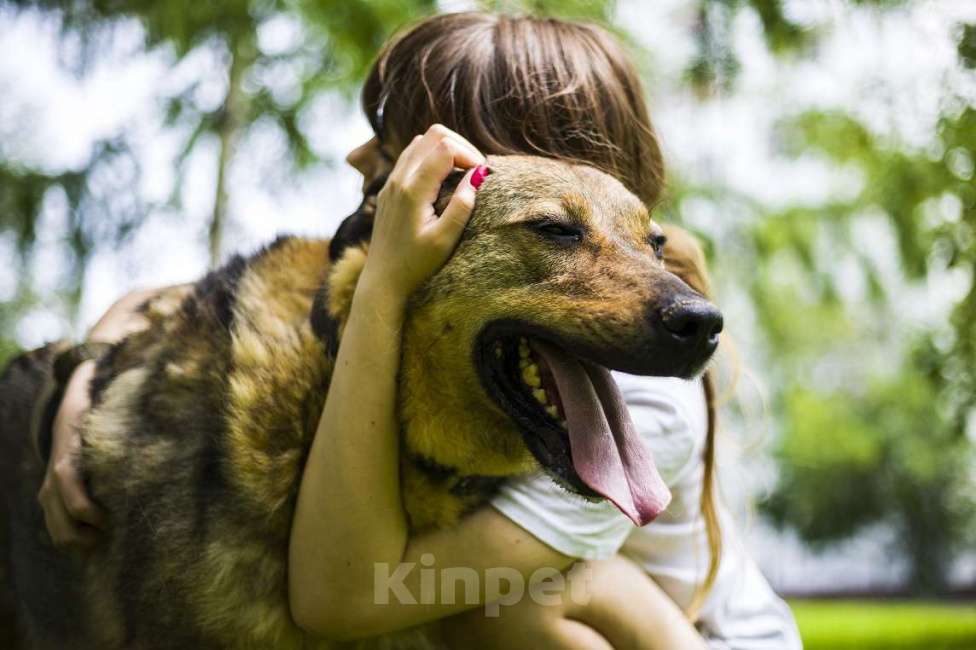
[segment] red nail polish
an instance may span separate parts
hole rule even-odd
[[[480,187],[489,171],[486,165],[479,165],[470,176],[470,183],[476,190]]]

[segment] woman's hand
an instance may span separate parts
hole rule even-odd
[[[104,526],[105,515],[90,498],[78,470],[77,457],[81,444],[79,426],[90,405],[88,393],[88,386],[95,370],[95,361],[86,361],[78,366],[72,375],[53,423],[51,454],[44,480],[38,495],[38,500],[44,512],[46,526],[54,544],[60,548],[88,548],[97,541],[97,531]]]
[[[44,513],[46,527],[55,546],[62,548],[86,549],[97,542],[99,530],[104,528],[106,521],[105,514],[90,497],[77,465],[78,455],[81,446],[80,427],[90,406],[89,385],[95,371],[95,361],[87,361],[77,366],[69,380],[52,425],[52,444],[46,472],[37,498]],[[131,292],[115,303],[89,332],[88,340],[114,343],[131,334],[145,329],[148,323],[139,308],[149,300],[171,289],[182,290],[183,286],[163,289],[138,290]]]
[[[405,300],[414,289],[442,266],[453,251],[470,214],[477,188],[485,174],[485,157],[463,137],[441,125],[434,125],[422,136],[417,136],[399,157],[378,199],[377,210],[367,263],[363,272],[364,287],[383,287],[387,293],[397,300]],[[455,168],[470,169],[455,191],[448,205],[438,219],[434,207],[442,183]]]

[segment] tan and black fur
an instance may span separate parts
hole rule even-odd
[[[152,326],[118,344],[100,359],[91,390],[94,407],[84,425],[81,465],[93,495],[111,516],[105,541],[86,559],[56,552],[47,539],[36,498],[46,461],[29,442],[30,416],[57,349],[53,345],[15,359],[0,381],[0,447],[8,536],[4,540],[20,632],[28,648],[296,648],[333,646],[305,637],[290,619],[286,586],[287,538],[300,474],[328,389],[334,357],[359,273],[366,259],[372,213],[364,208],[345,223],[332,241],[283,237],[251,257],[237,257],[189,289],[169,291],[143,307]],[[644,375],[694,373],[711,351],[684,350],[661,337],[659,314],[677,302],[702,300],[664,267],[654,250],[659,232],[644,206],[615,180],[588,167],[532,158],[501,157],[490,160],[491,174],[479,191],[475,211],[453,258],[411,298],[403,336],[398,411],[402,429],[402,491],[412,529],[451,526],[462,514],[485,501],[502,480],[546,466],[557,475],[568,451],[537,442],[485,384],[479,360],[486,332],[523,328],[530,335],[545,336],[602,365]],[[577,226],[586,235],[572,247],[545,233],[545,220]]]

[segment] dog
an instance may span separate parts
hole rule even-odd
[[[41,396],[67,346],[51,345],[15,358],[0,380],[0,448],[8,534],[4,542],[21,633],[27,648],[332,648],[328,641],[308,638],[290,618],[286,583],[288,534],[302,468],[323,407],[357,279],[366,261],[375,201],[368,198],[329,241],[284,236],[251,257],[238,256],[191,287],[165,292],[142,307],[151,326],[101,353],[90,389],[93,406],[83,426],[80,464],[92,494],[110,515],[107,538],[85,559],[53,550],[36,499],[46,463],[45,437],[57,400]],[[628,421],[608,371],[690,377],[700,371],[716,347],[722,314],[663,266],[664,237],[643,204],[615,179],[588,166],[532,157],[489,157],[490,174],[479,190],[471,218],[451,259],[410,297],[404,326],[397,409],[401,426],[403,502],[413,531],[454,525],[462,515],[485,502],[504,480],[543,468],[563,486],[587,498],[608,498],[639,524],[651,519],[666,506],[669,494]],[[441,210],[464,174],[455,171],[444,184],[437,206]]]

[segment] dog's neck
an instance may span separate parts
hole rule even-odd
[[[477,406],[483,399],[468,358],[464,355],[439,355],[432,348],[418,343],[438,338],[432,334],[450,327],[434,310],[422,307],[412,311],[404,326],[401,365],[399,374],[397,411],[401,427],[401,483],[404,501],[413,530],[451,525],[468,510],[484,503],[506,477],[534,470],[534,464],[517,435],[513,435],[511,422],[499,411]],[[330,272],[329,279],[313,310],[312,324],[335,350],[347,321],[357,281],[366,261],[367,243],[346,249]],[[468,377],[467,381],[447,380]]]

